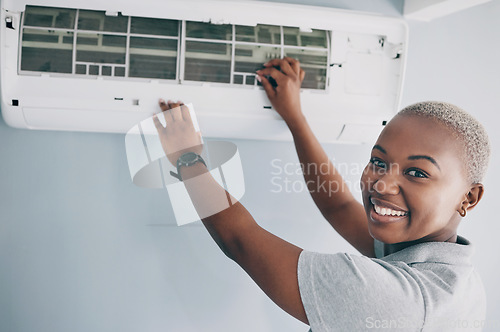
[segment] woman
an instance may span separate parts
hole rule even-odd
[[[457,228],[462,218],[477,205],[485,190],[481,182],[487,167],[490,150],[487,135],[481,125],[467,113],[450,104],[433,102],[415,104],[402,110],[384,128],[372,150],[371,157],[361,177],[363,205],[356,201],[333,166],[308,125],[301,111],[299,95],[301,83],[305,75],[298,61],[288,58],[271,60],[257,74],[274,108],[283,118],[291,131],[300,161],[305,165],[314,164],[319,167],[303,167],[308,171],[326,168],[318,166],[327,163],[329,172],[304,173],[305,183],[317,189],[316,183],[325,181],[336,182],[341,190],[334,192],[312,190],[311,195],[325,218],[362,256],[343,254],[322,254],[307,252],[277,237],[258,226],[248,211],[238,201],[223,211],[202,219],[208,231],[226,255],[240,265],[275,303],[294,317],[311,326],[311,331],[359,331],[382,327],[410,331],[442,331],[469,328],[481,329],[485,314],[485,297],[481,280],[471,264],[472,247],[466,239],[457,235]],[[167,123],[166,128],[154,117],[163,147],[170,161],[175,165],[186,152],[199,154],[202,148],[200,138],[196,134],[187,110],[179,103],[159,101]],[[200,215],[208,215],[203,212],[227,194],[209,174],[204,163],[195,161],[187,166],[179,166],[180,175],[192,200]]]

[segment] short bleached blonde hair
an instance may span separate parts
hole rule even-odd
[[[466,166],[468,179],[473,183],[480,183],[483,179],[487,169],[491,151],[490,142],[486,131],[482,124],[471,115],[462,109],[452,104],[434,101],[426,101],[407,106],[400,111],[397,115],[401,115],[420,116],[432,119],[444,125],[452,131],[464,144],[464,156],[467,161]]]

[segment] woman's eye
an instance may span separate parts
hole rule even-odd
[[[374,158],[371,158],[370,161],[370,163],[374,165],[375,167],[384,168],[386,167],[385,161],[384,163],[382,160]]]
[[[427,178],[429,176],[423,172],[419,170],[410,170],[406,173],[409,175],[413,177],[423,178]]]

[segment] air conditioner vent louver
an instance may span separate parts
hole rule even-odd
[[[117,15],[108,17],[104,11],[99,11],[33,6],[27,6],[23,19],[21,54],[19,73],[32,75],[37,72],[82,76],[99,76],[119,78],[139,78],[169,80],[181,83],[204,82],[254,86],[259,84],[255,77],[255,71],[262,68],[262,64],[273,58],[287,56],[299,59],[307,74],[302,88],[324,90],[327,86],[330,48],[330,32],[323,30],[302,31],[298,28],[269,25],[246,26],[225,24],[221,25],[192,21],[161,19]]]

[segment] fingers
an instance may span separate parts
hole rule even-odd
[[[300,64],[300,62],[296,59],[289,57],[284,57],[284,60],[287,61],[296,74],[300,74],[301,69]]]
[[[302,82],[304,79],[306,74],[304,70],[300,69],[300,81]]]
[[[188,121],[192,122],[191,114],[188,107],[184,103],[180,101],[174,102],[170,100],[166,103],[164,99],[160,99],[159,102],[160,107],[164,115],[166,122],[179,121]]]
[[[156,114],[154,114],[153,117],[153,121],[157,131],[159,134],[165,129],[159,120]]]
[[[189,108],[186,105],[182,104],[181,107],[181,112],[183,119],[183,120],[188,121],[192,123],[192,120]]]
[[[276,82],[279,85],[285,81],[283,80],[287,79],[287,77],[284,73],[274,67],[267,67],[263,69],[256,72],[261,76],[267,75],[272,77]]]
[[[291,75],[298,74],[292,68],[287,60],[283,59],[275,59],[271,60],[263,65],[267,68],[273,67],[277,67],[281,69],[281,71],[287,75]]]
[[[267,78],[258,74],[257,74],[256,78],[260,81],[266,93],[270,99],[274,97],[276,93],[275,89],[274,88]]]
[[[289,75],[294,74],[299,75],[301,70],[299,61],[293,58],[289,57],[285,57],[282,59],[278,59],[280,58],[270,60],[270,61],[263,65],[267,68],[268,67],[279,67],[285,74]]]
[[[169,100],[168,103],[169,108],[172,115],[173,120],[176,121],[182,121],[183,119],[181,111],[181,105],[183,105],[183,103],[179,101],[176,102],[178,103],[174,103],[174,102]]]
[[[165,101],[164,99],[159,99],[159,105],[162,111],[164,111],[168,110],[168,105]]]
[[[169,110],[169,105],[162,99],[159,100],[159,105],[161,109],[164,116],[165,120],[168,126],[168,123],[173,121],[172,115],[171,114]]]
[[[192,122],[192,120],[190,112],[189,107],[184,104],[183,102],[179,101],[176,103],[169,101],[170,110],[171,110],[174,121],[183,121],[181,120]]]

